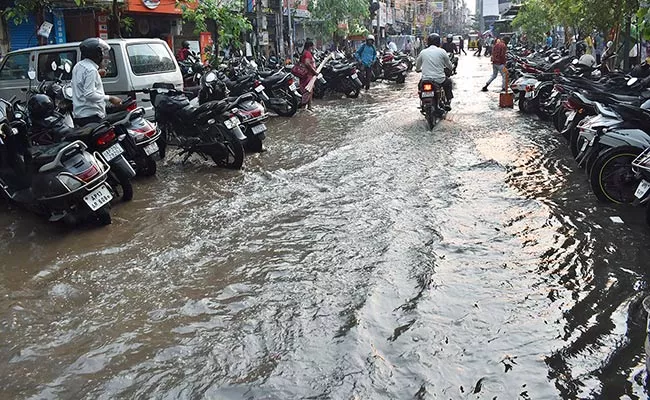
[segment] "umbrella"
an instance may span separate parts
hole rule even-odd
[[[488,36],[486,35],[492,36],[493,34],[491,30],[485,30],[487,31],[483,32],[482,36]]]

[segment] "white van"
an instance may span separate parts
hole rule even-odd
[[[151,88],[155,82],[171,83],[178,89],[182,90],[183,84],[182,74],[174,56],[166,42],[158,39],[110,39],[106,42],[112,47],[106,63],[106,75],[103,79],[105,93],[125,97],[126,93]],[[0,97],[8,99],[15,95],[19,98],[25,98],[24,89],[30,88],[28,73],[31,69],[36,72],[36,79],[30,83],[34,88],[44,81],[59,77],[60,72],[52,70],[51,65],[53,61],[60,65],[66,60],[73,65],[80,60],[79,42],[28,48],[11,52],[6,55],[0,68]],[[145,108],[147,118],[153,118],[153,108],[150,102],[142,102],[142,97],[150,97],[137,92],[138,105]],[[71,73],[64,73],[62,79],[66,81],[71,79]]]

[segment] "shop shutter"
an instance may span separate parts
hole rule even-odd
[[[8,26],[8,33],[10,41],[10,50],[17,50],[38,45],[38,37],[36,33],[36,24],[34,15],[30,15],[27,20],[17,25],[13,21],[9,21]]]

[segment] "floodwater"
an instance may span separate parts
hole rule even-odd
[[[155,178],[136,182],[135,201],[114,207],[112,226],[69,231],[0,203],[0,397],[4,399],[590,399],[644,398],[644,317],[638,301],[647,291],[648,229],[644,226],[642,210],[600,205],[591,194],[583,172],[577,169],[563,140],[549,126],[514,110],[497,108],[499,80],[488,94],[478,91],[491,71],[489,60],[463,56],[460,61],[452,113],[430,133],[418,109],[415,72],[403,88],[381,83],[357,100],[331,98],[289,120],[273,119],[265,153],[248,156],[243,172],[220,171],[199,159],[182,166],[178,159],[166,161]],[[625,224],[614,224],[609,217],[620,216]]]

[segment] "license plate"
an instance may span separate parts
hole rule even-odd
[[[252,129],[253,134],[255,134],[256,135],[266,131],[267,129],[266,125],[264,124],[258,124],[260,125],[253,126]]]
[[[111,201],[113,197],[110,191],[105,185],[102,185],[83,198],[85,202],[93,212],[97,210]]]
[[[158,151],[159,149],[159,148],[156,142],[154,142],[144,147],[144,149],[143,149],[146,155],[148,156]]]
[[[297,87],[295,83],[292,83],[289,87],[290,90],[293,91],[297,90]]]
[[[356,79],[358,78],[358,74],[356,73],[355,73],[351,75],[351,79]]]
[[[635,192],[635,197],[639,199],[643,199],[643,198],[650,189],[650,183],[644,180],[642,181],[641,181]]]
[[[102,152],[102,155],[106,162],[109,162],[124,152],[124,151],[120,144],[118,143],[117,143]]]
[[[256,86],[254,90],[258,93],[260,93],[266,88],[262,85],[258,85],[260,86]]]
[[[422,98],[430,98],[435,97],[435,93],[433,92],[422,92]]]

